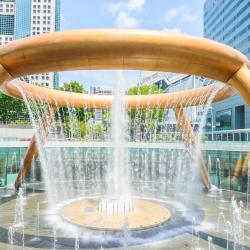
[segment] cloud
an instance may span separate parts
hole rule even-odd
[[[180,7],[168,9],[165,14],[165,18],[164,18],[166,22],[169,22],[173,20],[174,19],[178,19],[184,22],[192,22],[196,20],[197,20],[197,16],[190,14],[192,13],[192,9],[188,7],[184,6],[180,6]]]
[[[107,3],[106,2],[105,7],[109,12],[117,12],[124,8],[125,7],[125,3],[123,2],[119,2],[113,3],[115,2],[109,2],[111,3]]]
[[[110,2],[107,3],[103,6],[107,9],[106,10],[110,12],[115,13],[116,17],[115,22],[115,26],[119,28],[125,28],[129,29],[133,28],[137,28],[140,26],[140,22],[136,17],[132,16],[131,17],[131,12],[137,12],[142,11],[146,3],[146,0],[122,0],[124,1]]]
[[[126,11],[130,12],[131,11],[139,11],[143,10],[144,6],[146,2],[146,0],[128,0],[128,1],[110,2],[105,4],[106,9],[110,12],[115,12]]]
[[[181,28],[175,27],[173,28],[165,28],[162,30],[166,32],[170,32],[181,33],[182,32]]]
[[[143,10],[143,8],[146,2],[146,0],[129,0],[129,3],[128,1],[127,6],[128,10],[133,11],[139,11]]]
[[[135,28],[139,27],[140,23],[137,19],[131,16],[127,13],[123,11],[120,11],[116,19],[116,26],[119,28],[126,28],[124,29],[129,28],[127,29],[131,28]]]
[[[180,7],[176,8],[172,8],[167,10],[165,14],[165,21],[168,22],[180,15],[183,11],[183,8],[185,7]]]

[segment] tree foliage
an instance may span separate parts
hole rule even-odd
[[[84,138],[88,139],[87,136],[92,136],[91,140],[92,139],[102,139],[104,134],[104,126],[107,126],[107,118],[106,111],[103,111],[104,114],[102,123],[94,124],[93,121],[95,114],[94,109],[69,107],[67,108],[60,108],[60,118],[63,123],[65,130],[69,137],[76,138]],[[83,87],[78,81],[72,81],[68,83],[63,83],[65,84],[59,90],[78,93],[86,93]]]
[[[132,138],[135,137],[136,129],[140,129],[141,133],[146,134],[156,134],[160,123],[163,121],[164,115],[164,110],[162,109],[140,109],[140,107],[137,108],[139,109],[133,109],[129,110],[128,114],[129,118],[129,125],[130,133]],[[140,95],[159,94],[164,92],[164,90],[156,85],[144,85],[140,86],[136,86],[132,87],[128,90],[128,95]]]
[[[21,119],[25,124],[25,120],[27,124],[29,120],[29,114],[26,106],[24,101],[11,97],[8,96],[2,93],[0,93],[0,121],[6,123],[15,123],[19,122],[19,124]]]
[[[68,83],[65,82],[62,87],[59,88],[59,90],[70,92],[79,93],[85,93],[85,91],[83,87],[79,82],[75,81],[72,81]],[[67,108],[60,108],[59,113],[60,118],[64,123],[68,122],[70,116],[69,111],[73,107],[69,107]],[[81,108],[77,108],[73,111],[76,115],[78,120],[80,121],[84,121],[85,119],[85,113],[83,109]]]
[[[68,83],[65,82],[62,87],[58,88],[61,90],[69,92],[81,93],[85,93],[85,91],[83,87],[79,82],[75,81],[72,81]]]
[[[142,86],[137,86],[131,87],[128,91],[128,95],[141,95],[156,94],[165,92],[160,88],[156,85],[140,85]]]
[[[102,121],[96,124],[93,122],[95,114],[94,109],[69,107],[67,108],[60,108],[56,119],[60,119],[66,132],[70,136],[75,137],[87,138],[89,136],[93,135],[93,139],[103,139],[104,134],[109,132],[111,111],[107,109],[102,110]],[[164,110],[160,109],[156,110],[150,109],[140,109],[138,106],[138,109],[133,109],[128,111],[129,123],[129,127],[132,137],[135,133],[135,131],[139,126],[141,131],[147,132],[151,134],[158,130],[158,124],[163,120]],[[8,123],[20,123],[21,120],[29,122],[29,114],[24,101],[13,98],[0,93],[0,121]],[[135,86],[130,88],[127,92],[128,95],[143,95],[163,93],[164,90],[155,85],[152,86],[148,85],[144,85],[142,86]],[[76,81],[72,81],[68,83],[64,83],[62,87],[59,88],[59,90],[78,93],[86,93],[82,85]],[[75,128],[72,128],[72,123],[75,123]],[[78,131],[73,131],[76,127]]]

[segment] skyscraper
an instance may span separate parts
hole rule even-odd
[[[240,51],[250,59],[250,0],[206,0],[204,7],[204,37],[212,39],[224,43]],[[250,128],[250,109],[239,94],[219,103],[213,105],[212,113],[217,130],[224,130],[237,129]]]
[[[60,0],[0,0],[0,44],[5,44],[15,39],[19,39],[31,36],[53,32],[60,30]],[[50,87],[58,87],[58,73],[42,73],[44,74],[33,75],[28,77],[29,82],[34,84],[39,85]]]
[[[5,44],[13,40],[14,39],[15,21],[15,0],[10,0],[8,1],[4,0],[0,0],[0,45]]]

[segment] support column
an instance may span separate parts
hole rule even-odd
[[[191,125],[183,109],[184,108],[175,108],[174,110],[177,122],[177,124],[178,128],[183,140],[184,144],[188,150],[191,155],[196,155],[198,161],[200,166],[200,174],[202,181],[204,185],[207,189],[210,189],[211,185],[210,179],[201,151],[197,149],[196,144],[196,137]]]
[[[229,85],[230,84],[239,91],[240,94],[248,105],[250,108],[250,81],[249,83],[250,75],[250,70],[247,65],[243,65],[228,81]]]
[[[4,67],[0,64],[0,86],[6,82],[11,80],[12,78],[12,77]]]
[[[24,159],[23,164],[18,174],[17,178],[15,182],[15,187],[17,191],[22,183],[23,184],[27,175],[30,171],[32,166],[32,160],[37,158],[39,152],[38,147],[36,141],[36,135],[33,135],[32,139],[29,146],[28,150]],[[44,144],[49,131],[49,129],[51,125],[54,120],[55,112],[56,114],[57,109],[56,107],[52,107],[45,111],[43,116],[42,119],[39,129],[43,129],[44,131],[42,138],[40,139],[42,144]]]
[[[242,153],[240,153],[240,155],[238,159],[235,167],[234,170],[233,176],[238,177],[239,177],[240,173],[242,170]]]
[[[242,169],[242,176],[244,177],[249,174],[248,171],[249,164],[250,160],[250,152],[248,152],[246,156],[246,158],[243,164]]]

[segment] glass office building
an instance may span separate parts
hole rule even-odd
[[[224,43],[240,51],[250,59],[250,0],[206,0],[204,7],[204,37]],[[217,130],[240,129],[250,128],[250,109],[239,94],[217,104],[214,104],[208,116],[208,120],[214,121],[214,126]]]
[[[16,0],[16,4],[15,23],[15,39],[19,39],[27,37],[31,35],[31,10],[32,4],[31,0]]]
[[[5,44],[15,39],[21,39],[30,36],[53,32],[60,31],[60,18],[61,0],[0,0],[0,45]],[[48,87],[54,88],[58,87],[59,79],[58,73],[45,73],[41,74],[33,75],[26,78],[31,83]]]
[[[203,77],[191,75],[179,74],[173,73],[153,72],[143,72],[144,76],[138,85],[155,85],[164,90],[164,92],[169,93],[187,90],[197,88],[208,85],[212,82],[214,82],[213,80],[207,79]],[[191,123],[195,129],[198,129],[201,120],[203,115],[203,111],[204,111],[202,106],[194,107],[190,107],[185,110]],[[176,117],[174,111],[171,109],[167,109],[165,115],[165,121],[167,121],[169,127],[176,128]]]
[[[14,39],[14,30],[15,24],[14,20],[15,16],[15,1],[13,0],[0,0],[0,45],[6,44]]]

